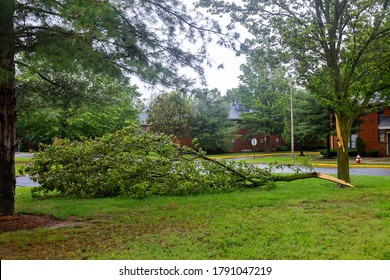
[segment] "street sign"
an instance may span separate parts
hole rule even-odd
[[[252,146],[256,146],[257,144],[257,139],[256,138],[252,138],[251,141]]]
[[[257,139],[256,138],[252,138],[251,141],[251,143],[253,147],[253,156],[255,160],[255,149],[256,151],[255,147],[257,144]]]

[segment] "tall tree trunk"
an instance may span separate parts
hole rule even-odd
[[[271,151],[270,148],[270,135],[267,134],[265,138],[265,152],[269,153]]]
[[[329,133],[326,137],[326,158],[330,158],[331,148],[331,136]]]
[[[15,164],[14,160],[16,148],[16,102],[15,79],[15,68],[14,57],[15,49],[14,45],[13,20],[15,0],[1,0],[0,19],[0,69],[1,73],[0,78],[0,215],[14,215],[15,179]]]
[[[351,132],[352,122],[347,116],[341,115],[336,112],[336,127],[338,146],[338,150],[337,173],[337,177],[349,183],[351,182],[350,178],[349,161],[348,140]]]
[[[303,142],[302,138],[300,141],[299,148],[300,156],[304,156]]]

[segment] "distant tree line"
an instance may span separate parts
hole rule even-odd
[[[153,132],[158,132],[173,135],[178,139],[189,138],[196,144],[205,150],[211,153],[219,153],[229,151],[229,144],[231,139],[234,135],[236,130],[235,124],[229,120],[229,104],[227,98],[217,90],[198,89],[190,93],[179,91],[168,92],[160,95],[151,102],[150,110],[148,112],[148,121]]]

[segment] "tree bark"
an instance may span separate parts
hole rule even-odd
[[[345,181],[349,183],[351,182],[350,176],[349,163],[349,158],[348,141],[351,131],[352,124],[352,120],[346,116],[341,115],[336,112],[336,123],[337,139],[339,147],[338,148],[337,174],[337,178]]]
[[[314,173],[306,173],[290,175],[275,175],[274,177],[274,181],[288,181],[286,182],[297,180],[312,178],[317,178],[326,180],[331,181],[336,183],[340,186],[347,187],[353,187],[353,185],[349,182],[344,181],[346,180],[339,179],[332,176],[316,172],[312,172]],[[192,154],[194,154],[199,158],[206,160],[223,167],[227,169],[229,171],[237,175],[243,179],[247,180],[253,184],[253,187],[258,187],[260,183],[235,170],[218,161],[212,159],[206,156],[200,154],[196,152],[192,152]]]
[[[15,77],[15,62],[14,64],[15,43],[13,30],[14,0],[1,0],[0,19],[0,69],[1,73],[0,80],[0,215],[14,215],[14,207],[15,187],[16,183],[15,176],[15,160],[14,162],[16,147],[16,100]]]
[[[353,185],[344,181],[345,180],[338,179],[332,176],[316,172],[312,172],[314,173],[307,173],[291,175],[284,176],[280,176],[275,178],[275,181],[288,181],[286,182],[297,180],[312,178],[317,178],[326,180],[334,182],[339,184],[340,185],[349,187],[353,187]]]
[[[271,152],[270,145],[270,136],[268,133],[265,138],[265,152],[267,153]]]

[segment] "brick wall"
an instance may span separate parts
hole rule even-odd
[[[361,118],[362,122],[360,128],[359,136],[363,139],[366,144],[366,151],[373,150],[379,150],[379,156],[387,156],[387,145],[386,141],[388,136],[386,135],[387,131],[385,133],[385,142],[379,142],[378,116],[378,112],[374,112],[363,115]],[[385,111],[385,115],[387,112],[390,116],[390,108]]]
[[[251,139],[256,137],[257,141],[256,150],[259,151],[265,151],[266,149],[266,145],[265,136],[263,135],[255,135],[251,137],[245,137],[245,134],[246,136],[248,130],[244,129],[239,129],[236,133],[240,136],[236,138],[232,144],[232,146],[230,152],[237,153],[241,152],[244,150],[248,150],[252,151],[253,150],[253,146],[251,144]],[[277,147],[281,145],[285,145],[285,142],[280,135],[271,135],[268,139],[270,146],[269,146],[271,151],[275,151]]]

